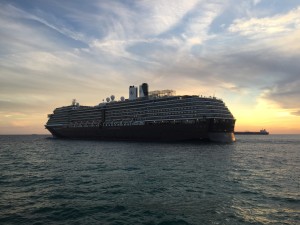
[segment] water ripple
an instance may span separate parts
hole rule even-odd
[[[55,140],[46,136],[0,136],[0,224],[113,224],[176,225],[221,224],[277,224],[296,225],[300,220],[300,207],[299,182],[300,167],[299,136],[277,135],[267,136],[240,136],[236,143],[229,145],[202,143],[146,143]]]

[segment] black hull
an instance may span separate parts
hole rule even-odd
[[[163,124],[155,125],[150,125],[123,126],[103,127],[57,127],[45,126],[54,136],[59,138],[78,139],[86,139],[109,140],[123,140],[146,141],[181,141],[204,140],[208,140],[212,141],[229,143],[235,141],[235,139],[233,131],[222,131],[218,130],[212,131],[207,124]]]

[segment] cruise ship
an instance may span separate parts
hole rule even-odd
[[[176,95],[174,90],[161,90],[148,92],[148,83],[144,83],[138,87],[134,86],[129,86],[129,99],[122,97],[116,101],[114,94],[101,103],[95,106],[82,106],[74,99],[71,105],[57,108],[49,116],[45,128],[49,130],[53,136],[58,138],[79,139],[116,140],[155,141],[182,141],[205,140],[228,143],[235,141],[234,131],[235,119],[223,101],[215,97],[206,97],[195,95]]]

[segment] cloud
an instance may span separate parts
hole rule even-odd
[[[300,76],[296,75],[293,77],[287,77],[283,82],[282,80],[274,85],[265,93],[264,97],[275,102],[280,105],[280,107],[287,109],[290,109],[293,115],[299,115],[300,103],[299,104],[300,92],[299,88],[300,82],[299,77]],[[295,113],[294,110],[299,110]]]
[[[236,19],[233,24],[229,27],[229,31],[238,33],[249,38],[261,38],[274,37],[274,35],[282,35],[286,36],[287,32],[292,32],[300,28],[300,16],[299,18],[300,11],[300,7],[292,10],[286,14],[281,14],[269,17],[259,18],[248,18]]]
[[[10,117],[10,114],[14,114],[17,112],[23,111],[21,112],[23,113],[18,113],[24,115],[29,113],[33,113],[34,111],[38,110],[38,104],[42,102],[41,101],[37,101],[35,98],[36,102],[28,101],[26,103],[26,99],[19,98],[19,100],[15,98],[13,100],[5,99],[0,99],[1,110],[0,114],[6,114],[5,118],[6,117]]]
[[[300,109],[299,111],[293,112],[291,114],[296,116],[300,116]]]
[[[214,35],[209,33],[211,25],[215,18],[217,18],[225,7],[226,3],[218,1],[211,1],[208,3],[199,3],[189,15],[186,19],[187,23],[181,25],[183,28],[181,36],[183,38],[184,46],[188,50],[194,46],[204,44],[208,40],[214,38]]]
[[[235,43],[235,48],[231,52],[222,56],[227,59],[222,62],[225,73],[231,72],[243,74],[242,79],[231,75],[227,76],[228,80],[236,78],[235,84],[240,85],[251,86],[251,88],[260,88],[263,94],[262,97],[276,103],[281,107],[292,111],[296,109],[300,109],[300,105],[298,99],[300,98],[299,85],[299,74],[300,46],[299,42],[300,34],[299,30],[300,26],[300,7],[283,14],[278,14],[273,16],[260,18],[244,18],[235,20],[228,30],[232,35],[239,35],[234,37],[237,41],[240,35],[239,42]]]
[[[1,4],[0,13],[0,33],[1,37],[0,48],[1,46],[0,56],[3,55],[17,54],[21,53],[22,54],[34,51],[43,51],[48,52],[68,50],[76,45],[82,46],[82,42],[77,40],[79,38],[75,38],[76,34],[69,31],[61,27],[59,28],[49,23],[44,19],[31,14],[26,12],[11,5],[7,4]]]
[[[254,5],[255,5],[259,4],[262,0],[253,0]]]
[[[180,35],[180,37],[162,37],[167,33],[179,24],[180,24],[183,17],[187,15],[193,8],[196,5],[197,1],[190,1],[186,2],[178,1],[172,1],[170,2],[166,1],[160,2],[154,1],[140,1],[135,4],[135,8],[140,11],[139,13],[130,11],[126,6],[120,5],[117,7],[121,13],[117,13],[119,18],[117,19],[113,18],[109,19],[113,25],[108,29],[106,31],[106,37],[94,40],[90,46],[103,50],[108,53],[134,60],[149,63],[155,63],[155,61],[149,57],[143,57],[141,54],[135,55],[136,51],[132,50],[137,46],[137,48],[142,45],[153,45],[154,47],[161,46],[173,46],[178,47],[183,45],[185,43],[181,40],[184,35]],[[194,37],[190,39],[193,42],[199,42],[199,38]],[[100,7],[104,7],[101,4]]]
[[[138,31],[140,31],[143,36],[157,36],[169,30],[173,27],[176,26],[187,13],[194,8],[199,1],[195,0],[189,1],[182,1],[178,0],[174,1],[173,0],[161,1],[152,1],[147,0],[143,1],[138,1],[138,8],[142,10],[143,13],[139,15],[139,20],[142,26],[138,27]]]

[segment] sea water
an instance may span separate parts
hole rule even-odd
[[[160,143],[88,141],[54,139],[49,136],[29,135],[27,136],[0,136],[0,224],[143,224],[147,225],[226,224],[300,224],[300,135],[239,135],[236,142],[231,144],[203,143]]]

